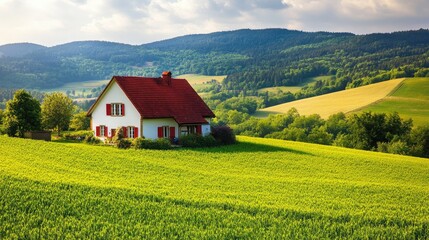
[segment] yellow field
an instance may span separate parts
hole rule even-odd
[[[208,82],[214,79],[215,80],[219,82],[222,82],[226,77],[226,75],[220,76],[210,76],[194,74],[183,74],[185,75],[174,76],[174,78],[182,79],[186,79],[191,85],[203,84]]]
[[[319,114],[322,118],[326,118],[333,114],[340,112],[347,113],[366,106],[382,99],[387,96],[399,86],[405,79],[395,79],[392,80],[360,87],[314,97],[291,102],[270,107],[263,109],[257,111],[256,115],[261,117],[266,116],[269,114],[278,114],[285,113],[294,106],[301,115]]]
[[[283,92],[288,92],[295,93],[299,92],[302,88],[301,86],[287,86],[289,87],[283,86],[279,86],[281,87],[271,87],[263,88],[258,90],[258,93],[262,93],[267,92],[272,93],[276,93],[281,90]]]

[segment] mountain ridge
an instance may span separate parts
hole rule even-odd
[[[15,53],[7,53],[0,57],[0,88],[20,88],[43,89],[57,87],[69,82],[77,82],[98,79],[107,79],[114,75],[158,76],[163,70],[170,70],[176,75],[191,73],[209,75],[229,75],[222,85],[222,89],[236,95],[241,92],[253,94],[257,89],[276,86],[292,86],[300,84],[307,78],[325,75],[335,75],[334,81],[328,82],[320,82],[317,89],[304,89],[306,95],[316,95],[385,80],[392,78],[385,76],[373,80],[380,75],[396,71],[403,75],[398,77],[409,77],[422,68],[429,68],[429,30],[425,29],[386,33],[378,33],[363,35],[357,35],[350,33],[311,32],[274,28],[270,29],[243,29],[202,34],[187,35],[140,45],[134,45],[105,41],[77,41],[49,47],[28,43],[27,51],[18,51],[24,44],[0,45],[0,53],[12,46],[18,48]]]

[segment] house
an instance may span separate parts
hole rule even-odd
[[[149,139],[181,137],[181,135],[194,134],[208,135],[211,131],[210,126],[210,121],[215,115],[185,79],[176,79],[171,77],[171,72],[163,72],[161,77],[155,78],[127,76],[113,76],[94,104],[92,105],[87,114],[91,119],[91,129],[95,132],[95,136],[103,139],[114,136],[118,128],[123,128],[126,137],[131,138],[144,137]]]

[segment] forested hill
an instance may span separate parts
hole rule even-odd
[[[28,44],[0,45],[0,88],[27,88],[38,89],[58,87],[68,82],[103,79],[108,79],[113,75],[131,75],[158,76],[163,70],[170,70],[176,75],[191,73],[210,75],[228,75],[222,86],[222,91],[234,94],[255,94],[256,90],[265,87],[299,85],[312,77],[331,75],[331,77],[317,82],[303,89],[302,95],[314,95],[403,76],[427,76],[429,71],[429,30],[421,30],[380,34],[356,35],[348,33],[306,32],[276,29],[252,30],[245,29],[234,31],[189,35],[138,46],[117,43],[97,41],[81,41],[50,47]]]

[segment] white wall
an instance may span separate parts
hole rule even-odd
[[[171,127],[175,127],[175,136],[178,137],[178,133],[179,129],[177,122],[172,118],[167,118],[163,119],[143,119],[143,136],[148,139],[157,139],[158,137],[158,127],[167,126]]]
[[[205,136],[209,135],[211,132],[210,121],[212,120],[209,118],[204,119],[209,123],[207,124],[203,124],[202,127],[202,135]]]
[[[92,129],[95,133],[96,126],[104,125],[108,127],[108,135],[111,136],[111,129],[116,129],[122,126],[133,126],[139,128],[139,137],[141,136],[140,115],[137,110],[116,82],[113,82],[109,89],[105,93],[99,101],[92,114]],[[111,103],[123,103],[125,106],[125,116],[106,116],[106,105]]]

